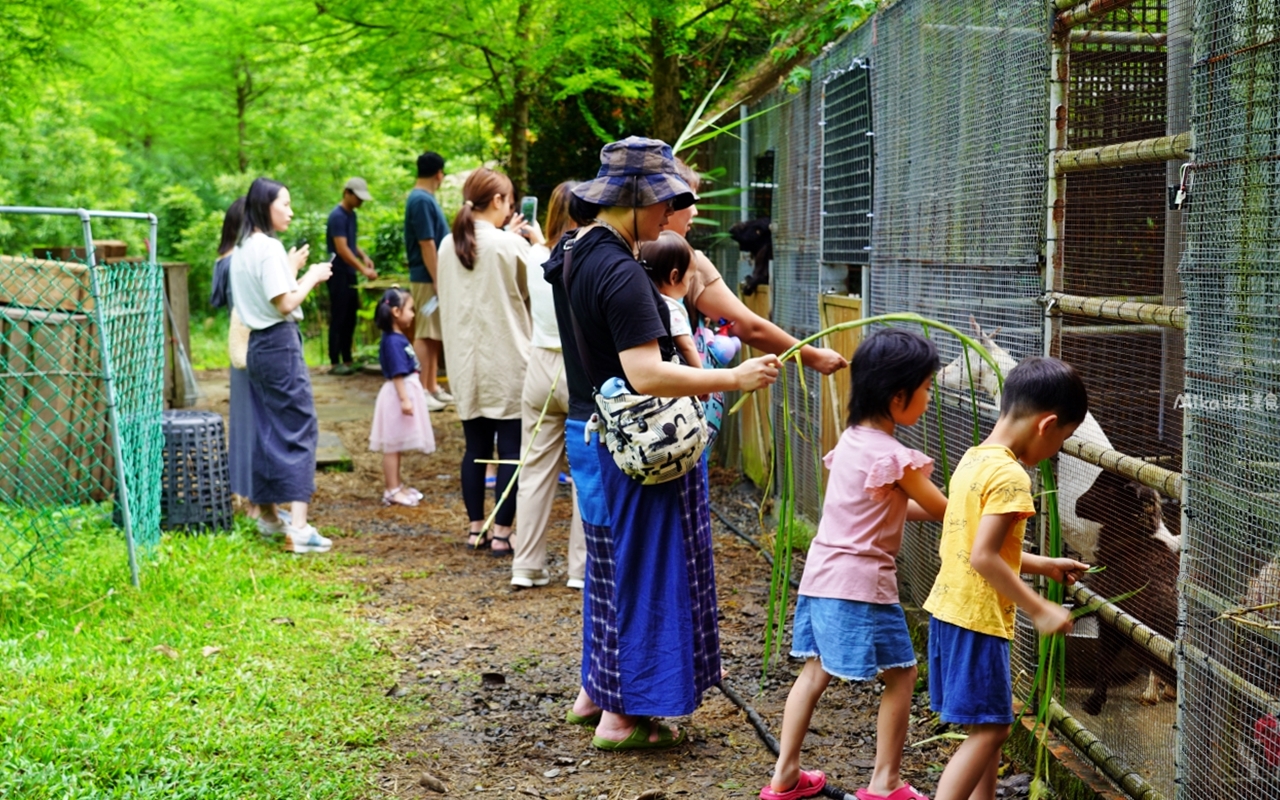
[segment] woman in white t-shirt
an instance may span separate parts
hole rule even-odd
[[[313,265],[299,281],[296,275],[310,253],[307,245],[287,252],[275,234],[288,228],[293,215],[288,189],[272,179],[257,178],[246,195],[245,216],[240,241],[231,257],[230,281],[237,312],[250,333],[246,363],[255,418],[251,501],[263,505],[291,503],[290,520],[258,525],[263,532],[284,534],[286,549],[297,553],[328,551],[332,543],[307,522],[308,503],[314,493],[315,455],[318,430],[309,375],[303,356],[301,335],[297,324],[302,318],[301,306],[310,291],[332,275],[329,262]]]

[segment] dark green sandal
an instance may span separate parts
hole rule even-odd
[[[571,710],[565,714],[565,721],[571,725],[594,728],[598,725],[602,717],[602,712],[599,711],[593,714],[584,716],[578,715]]]
[[[684,743],[688,730],[682,727],[677,737],[672,735],[669,727],[662,725],[658,727],[658,739],[650,742],[649,737],[656,723],[651,719],[637,722],[636,727],[628,737],[621,741],[615,741],[596,736],[592,738],[592,745],[599,750],[608,751],[655,750],[672,748]]]

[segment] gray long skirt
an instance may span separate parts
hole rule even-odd
[[[249,340],[247,362],[256,435],[252,450],[252,500],[257,503],[309,502],[315,490],[315,472],[318,429],[309,374],[303,356],[301,335],[295,322],[284,322],[266,329],[253,331]]]
[[[247,370],[231,367],[230,372],[230,397],[228,447],[230,488],[234,494],[253,500],[252,452],[256,435],[250,381]]]

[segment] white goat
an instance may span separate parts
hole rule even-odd
[[[1058,481],[1058,506],[1062,533],[1065,540],[1086,561],[1094,561],[1102,522],[1081,518],[1077,513],[1077,502],[1092,487],[1103,470],[1099,467],[1063,453],[1059,458]],[[980,387],[990,397],[997,408],[1000,402],[999,378],[989,364],[977,354],[969,354],[969,367],[965,366],[963,353],[939,371],[936,381],[939,386],[962,392],[969,391],[971,372],[974,385]],[[998,364],[1002,375],[1007,375],[1019,362],[996,343],[994,338],[999,332],[999,328],[987,335],[971,315],[970,322],[980,342]],[[1092,414],[1088,413],[1074,433],[1074,438],[1111,450],[1112,445]],[[1174,536],[1162,522],[1154,536],[1176,554],[1180,548],[1180,537]]]

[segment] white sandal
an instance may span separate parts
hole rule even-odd
[[[394,488],[383,493],[382,502],[384,506],[399,505],[407,507],[416,507],[419,501],[407,490],[402,486]],[[399,496],[408,499],[398,499]]]

